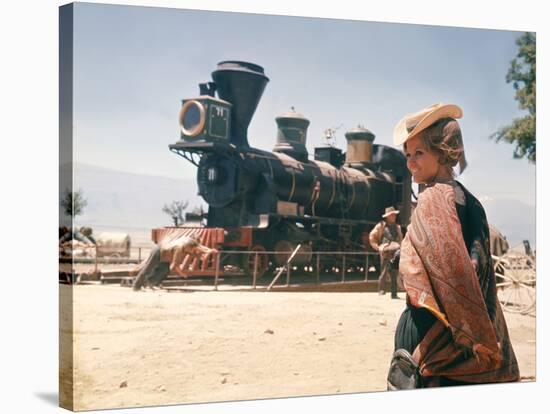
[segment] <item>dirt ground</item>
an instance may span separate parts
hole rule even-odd
[[[116,286],[74,286],[60,285],[61,305],[66,306],[73,300],[73,338],[71,343],[71,313],[62,313],[60,339],[68,351],[72,345],[72,362],[69,351],[61,361],[61,378],[60,399],[68,402],[70,394],[70,371],[74,373],[74,409],[79,410],[235,400],[375,391],[385,390],[387,369],[393,348],[393,335],[397,320],[405,305],[404,293],[398,301],[372,293],[221,292],[217,291],[168,292],[163,290],[135,292],[128,288]],[[533,381],[535,374],[535,317],[505,313],[523,379]]]

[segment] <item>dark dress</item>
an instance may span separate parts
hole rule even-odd
[[[459,183],[455,181],[452,185],[455,186],[455,193],[457,201],[455,204],[461,225],[463,237],[467,249],[472,260],[476,260],[478,264],[476,271],[491,320],[494,321],[496,309],[496,282],[492,270],[492,261],[489,251],[489,229],[484,209],[479,201]],[[417,346],[437,319],[431,312],[424,308],[416,308],[407,301],[407,307],[402,314],[397,325],[395,337],[395,349],[404,349],[412,354]],[[459,385],[463,383],[446,379],[442,379],[441,385]]]

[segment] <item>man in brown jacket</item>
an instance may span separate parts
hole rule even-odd
[[[383,220],[376,225],[370,233],[369,237],[369,241],[372,248],[378,251],[380,255],[380,276],[378,282],[378,290],[380,295],[384,295],[389,273],[391,280],[391,298],[397,298],[397,284],[398,268],[395,263],[403,237],[400,226],[397,223],[397,216],[400,212],[392,207],[387,207],[383,216]]]

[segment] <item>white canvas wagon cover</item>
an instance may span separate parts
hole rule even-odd
[[[131,239],[129,234],[125,233],[113,232],[101,232],[96,239],[98,249],[102,250],[104,252],[113,252],[111,253],[120,252],[124,252],[129,251],[131,243]]]

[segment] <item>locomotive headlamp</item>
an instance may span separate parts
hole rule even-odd
[[[190,100],[185,102],[180,111],[179,118],[180,127],[183,135],[190,137],[195,137],[201,133],[204,128],[206,121],[206,116],[204,104],[195,100]]]
[[[231,104],[225,101],[208,96],[202,96],[182,101],[182,106],[179,115],[179,123],[181,131],[181,139],[195,142],[201,140],[207,141],[222,140],[228,140],[230,132],[231,108]]]

